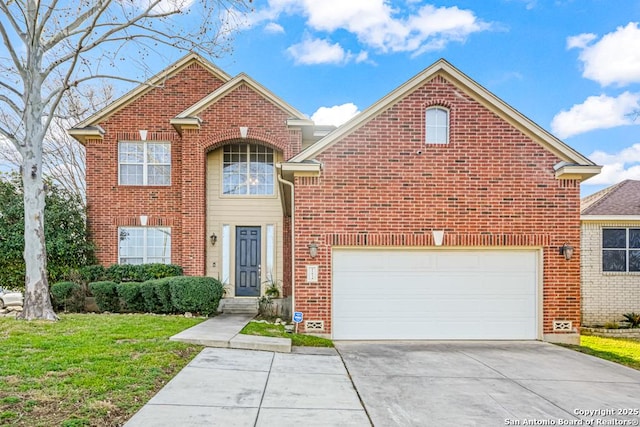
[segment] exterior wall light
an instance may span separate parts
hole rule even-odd
[[[316,258],[318,254],[318,247],[316,243],[312,243],[308,245],[309,253],[310,257],[312,258]]]
[[[217,241],[217,235],[214,233],[212,233],[210,237],[210,242],[212,246],[216,246],[215,245]]]
[[[566,260],[570,260],[573,256],[574,251],[574,247],[569,245],[567,244],[569,243],[564,243],[559,249],[559,254],[564,256]]]

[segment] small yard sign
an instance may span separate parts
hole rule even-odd
[[[294,312],[293,319],[294,322],[297,323],[301,323],[303,320],[303,313],[301,312]]]

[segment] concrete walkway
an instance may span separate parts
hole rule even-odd
[[[261,350],[279,352],[291,352],[291,340],[287,338],[265,337],[238,334],[244,327],[254,316],[247,314],[221,314],[177,334],[171,337],[170,340],[206,346],[210,347]]]
[[[296,352],[297,346],[292,354],[219,348],[206,348],[136,414],[124,425],[128,427],[151,426],[305,426],[371,426],[343,363],[340,357],[334,349],[304,349],[304,354]]]

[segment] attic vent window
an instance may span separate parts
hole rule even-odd
[[[448,144],[449,140],[449,110],[443,107],[438,106],[436,107],[431,107],[426,110],[426,144]]]

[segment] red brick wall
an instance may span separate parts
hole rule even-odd
[[[117,262],[118,249],[117,226],[138,225],[139,214],[149,215],[149,225],[163,225],[172,227],[172,262],[182,265],[181,219],[182,139],[168,121],[224,83],[216,78],[208,71],[196,64],[192,64],[176,75],[166,80],[163,87],[155,88],[100,123],[106,132],[103,141],[91,140],[86,144],[87,170],[86,174],[87,188],[88,222],[93,241],[96,245],[96,254],[100,263],[107,265]],[[172,141],[172,186],[118,186],[118,140],[140,140],[139,130],[148,130],[147,140]]]
[[[446,229],[444,246],[519,246],[544,248],[543,328],[545,333],[551,332],[553,319],[570,320],[579,325],[580,307],[579,258],[579,183],[575,181],[557,181],[552,167],[561,160],[440,77],[431,81],[318,156],[323,165],[321,178],[296,178],[296,249],[296,311],[303,311],[307,320],[324,320],[327,333],[331,327],[331,247],[335,245],[360,246],[433,246],[431,230]],[[450,109],[450,143],[446,145],[424,145],[424,110],[431,105],[444,105]],[[306,284],[305,264],[320,264],[319,284]],[[577,249],[572,261],[566,261],[556,249],[567,241]],[[313,241],[319,244],[319,256],[313,260],[309,259],[307,245]]]
[[[186,274],[205,275],[206,226],[206,153],[226,143],[243,141],[265,144],[284,153],[285,159],[294,156],[301,145],[301,132],[288,129],[286,122],[289,115],[245,85],[241,85],[197,115],[202,119],[201,130],[185,130],[181,136],[171,125],[169,120],[219,87],[223,83],[199,65],[194,64],[167,80],[164,87],[153,89],[100,124],[106,131],[104,141],[90,141],[87,145],[87,195],[89,224],[99,262],[107,266],[117,262],[118,247],[117,226],[138,225],[139,214],[149,215],[149,225],[172,227],[172,262],[183,266]],[[139,129],[149,130],[148,140],[172,141],[172,183],[171,187],[118,186],[117,143],[123,140],[140,140]],[[239,129],[242,125],[249,128],[247,139],[242,140]]]

